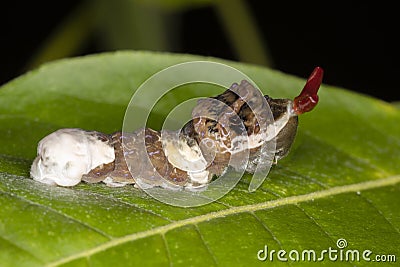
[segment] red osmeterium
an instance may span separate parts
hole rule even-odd
[[[320,86],[322,82],[323,74],[323,69],[320,67],[316,67],[311,74],[308,79],[303,89],[299,95],[294,100],[293,108],[296,114],[299,115],[312,110],[316,106],[318,102],[318,97],[317,93]]]

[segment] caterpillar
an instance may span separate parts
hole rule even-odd
[[[302,91],[294,100],[286,99],[275,99],[268,96],[258,97],[259,90],[246,80],[234,84],[219,96],[199,100],[192,112],[192,119],[179,131],[158,131],[148,128],[139,129],[132,133],[117,132],[110,135],[98,132],[72,128],[60,129],[43,138],[38,144],[37,155],[31,167],[31,177],[39,182],[63,186],[73,186],[82,181],[89,183],[103,182],[110,186],[121,186],[132,184],[140,188],[161,187],[171,189],[197,190],[205,187],[215,178],[223,175],[227,168],[231,167],[253,173],[262,162],[264,153],[271,153],[274,165],[288,154],[296,136],[299,115],[312,110],[318,103],[317,93],[322,82],[323,72],[322,68],[316,67],[309,77]],[[276,142],[273,151],[264,151],[263,144],[272,141]],[[245,161],[232,161],[232,155],[240,155],[241,152],[249,158]],[[267,116],[272,113],[273,122],[265,126],[262,122],[263,116]],[[271,113],[263,112],[269,108]]]

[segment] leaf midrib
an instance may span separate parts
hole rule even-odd
[[[400,174],[380,179],[353,184],[333,187],[325,190],[317,191],[306,194],[277,199],[255,204],[234,207],[201,215],[178,221],[172,222],[172,223],[129,235],[113,239],[100,245],[60,259],[46,265],[47,267],[58,266],[83,257],[88,257],[104,250],[126,243],[158,234],[164,234],[167,232],[177,228],[189,225],[196,225],[202,222],[227,216],[247,212],[254,212],[260,210],[273,208],[286,205],[291,205],[313,200],[337,195],[347,193],[356,192],[388,186],[396,184],[400,182]]]

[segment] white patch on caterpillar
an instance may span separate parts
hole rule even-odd
[[[32,165],[30,173],[33,179],[42,183],[63,186],[73,186],[77,184],[81,181],[82,175],[86,174],[96,167],[102,164],[106,164],[115,161],[114,147],[107,141],[99,140],[96,132],[90,132],[79,129],[67,129],[59,129],[44,138],[38,143],[37,156]]]
[[[112,187],[122,187],[130,183],[126,182],[121,182],[119,181],[115,182],[112,177],[106,177],[102,182],[106,184],[107,186]]]
[[[208,166],[207,162],[203,156],[199,146],[195,141],[190,147],[185,139],[179,137],[179,132],[162,131],[162,135],[161,140],[163,145],[163,149],[166,156],[171,164],[175,167],[185,171],[192,172],[197,172],[205,170]]]
[[[161,138],[162,143],[164,152],[168,160],[173,166],[182,170],[186,171],[192,183],[204,184],[208,183],[209,179],[209,171],[205,171],[209,164],[204,157],[200,148],[197,142],[192,142],[191,145],[188,144],[186,139],[179,137],[179,132],[177,131],[174,132],[170,131],[162,131]]]
[[[278,135],[281,130],[285,127],[291,117],[296,115],[291,112],[292,108],[292,103],[293,102],[289,101],[286,112],[278,119],[272,124],[268,125],[266,131],[261,132],[257,134],[253,134],[249,136],[245,135],[236,136],[232,139],[232,143],[231,148],[225,146],[226,152],[230,152],[232,154],[239,153],[247,149],[251,149],[256,148],[262,145],[266,142],[270,141]]]
[[[189,171],[188,170],[188,174],[190,178],[192,183],[194,182],[200,184],[204,184],[208,183],[209,175],[209,171],[205,171],[206,170],[197,172]]]

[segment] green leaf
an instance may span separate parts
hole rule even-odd
[[[181,0],[137,0],[137,2],[144,5],[153,6],[159,8],[163,8],[167,10],[182,10],[192,8],[207,6],[213,4],[213,1],[209,0],[193,0],[189,1]]]
[[[255,193],[248,193],[247,188],[251,177],[246,175],[231,192],[216,202],[196,208],[178,208],[161,203],[133,187],[111,188],[101,184],[81,184],[72,188],[54,187],[40,184],[28,178],[30,165],[35,156],[37,141],[58,128],[77,127],[109,133],[120,130],[125,109],[135,89],[155,72],[177,63],[194,60],[213,60],[223,62],[239,69],[253,79],[262,90],[272,96],[293,98],[304,85],[305,80],[256,66],[194,56],[125,51],[63,60],[48,64],[0,87],[0,266],[211,266],[247,266],[271,264],[291,265],[294,261],[280,262],[275,251],[273,261],[260,262],[256,254],[267,245],[270,251],[315,250],[319,257],[322,250],[337,249],[336,242],[340,237],[346,239],[348,245],[344,250],[372,251],[371,260],[378,254],[400,256],[400,163],[400,110],[387,103],[327,85],[322,86],[319,105],[313,112],[301,116],[298,135],[289,156],[272,169],[267,179]],[[170,97],[161,107],[173,106],[187,96],[178,91],[175,97]],[[361,258],[359,262],[339,262],[345,265],[370,265]],[[326,255],[321,264],[330,265],[333,261]],[[168,114],[168,108],[157,108],[159,115]],[[192,88],[191,95],[196,95],[196,86]]]

